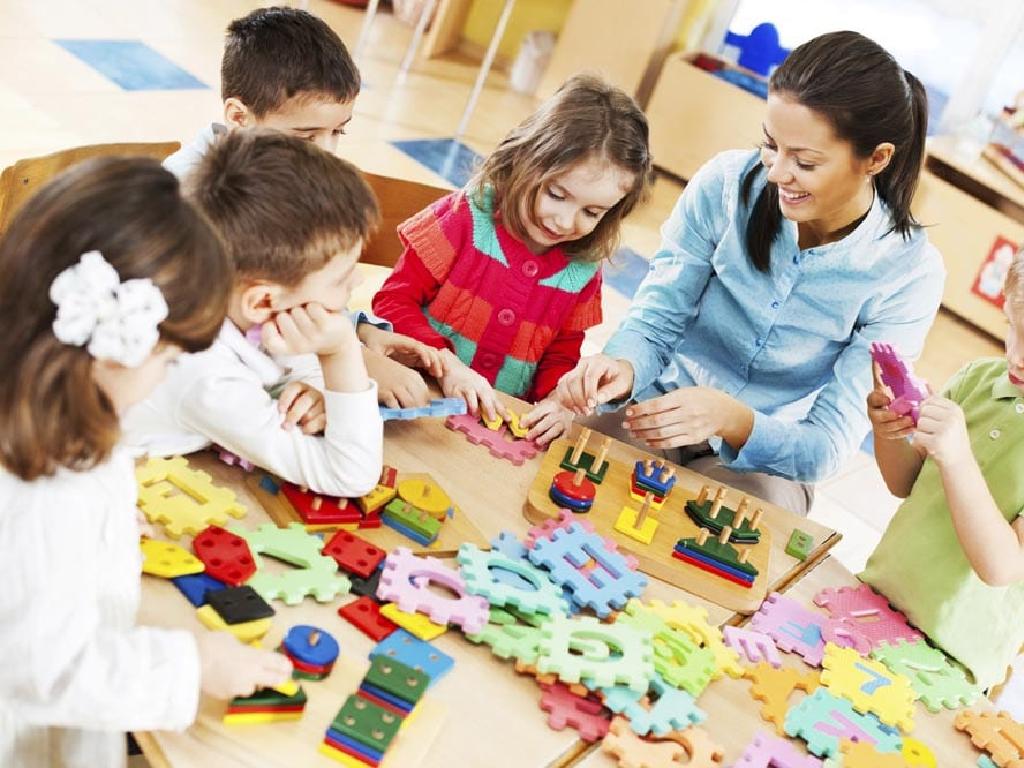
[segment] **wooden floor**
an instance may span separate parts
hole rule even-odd
[[[71,146],[101,142],[187,140],[221,114],[218,84],[223,31],[230,20],[261,4],[237,0],[4,0],[0,4],[0,103],[4,129],[0,133],[0,166],[28,157]],[[406,80],[398,82],[398,68],[412,31],[386,13],[379,14],[364,56],[358,62],[365,82],[348,134],[340,142],[339,153],[367,170],[440,184],[445,181],[387,142],[401,139],[450,137],[454,133],[476,73],[476,62],[458,56],[416,63]],[[820,485],[812,516],[846,534],[838,554],[851,569],[858,569],[897,505],[886,492],[871,457],[861,454],[833,479]],[[139,40],[211,87],[205,90],[162,91],[152,90],[125,91],[55,43],[55,39]],[[943,313],[937,321],[917,371],[938,386],[966,361],[982,355],[1001,354],[1001,345]],[[487,153],[510,127],[534,110],[535,101],[507,89],[505,76],[498,71],[489,79],[463,142],[479,153]],[[656,252],[659,240],[658,231],[682,188],[676,181],[661,178],[649,203],[631,217],[624,230],[623,243],[647,257]],[[311,0],[308,9],[326,19],[353,48],[363,19],[362,13],[325,0]],[[629,300],[608,290],[605,323],[589,336],[587,349],[596,351],[621,319]]]

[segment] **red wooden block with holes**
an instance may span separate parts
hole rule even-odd
[[[359,509],[349,500],[336,497],[318,495],[290,483],[282,483],[281,490],[300,518],[308,525],[331,525],[358,524],[362,519],[362,515]]]
[[[199,533],[193,540],[193,549],[198,559],[204,563],[207,574],[231,586],[237,587],[243,584],[256,573],[256,564],[246,540],[219,526],[211,525]]]
[[[380,606],[370,597],[364,596],[340,608],[338,614],[375,641],[379,642],[396,630],[398,626],[389,619],[380,614]]]
[[[386,556],[386,552],[382,549],[346,530],[340,530],[326,543],[322,550],[323,554],[334,558],[340,568],[363,578],[368,578]]]

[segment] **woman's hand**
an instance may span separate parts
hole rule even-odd
[[[597,406],[629,395],[633,391],[634,375],[632,364],[625,360],[600,354],[581,359],[574,369],[565,374],[559,381],[554,391],[549,397],[554,398],[560,405],[578,415],[586,415],[592,412]]]
[[[720,391],[709,387],[684,387],[662,396],[629,406],[626,410],[625,427],[634,437],[643,441],[653,448],[663,449],[698,444],[715,435],[720,436],[736,450],[741,449],[748,439],[753,428],[754,412],[743,403]]]
[[[520,422],[521,426],[528,428],[527,439],[532,440],[540,445],[546,445],[567,431],[573,420],[573,413],[562,407],[557,400],[550,397],[539,402],[527,413],[521,417]]]

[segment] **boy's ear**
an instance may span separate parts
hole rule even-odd
[[[245,321],[255,324],[262,324],[270,319],[280,308],[282,288],[278,284],[257,281],[250,283],[243,287],[238,295],[238,307]]]
[[[229,129],[250,127],[255,123],[251,112],[248,107],[238,99],[234,97],[230,97],[224,101],[224,117],[225,123]]]

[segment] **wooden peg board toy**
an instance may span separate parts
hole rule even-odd
[[[750,613],[756,610],[766,596],[772,536],[767,527],[760,524],[763,503],[635,448],[582,429],[582,441],[557,440],[552,443],[529,490],[523,513],[535,525],[559,517],[560,506],[550,496],[554,477],[584,469],[597,490],[590,511],[579,515],[593,523],[598,533],[615,541],[621,550],[637,557],[640,570],[731,610]],[[674,554],[679,540],[695,540],[703,537],[710,547],[734,553],[738,563],[726,570],[757,571],[749,586],[708,571]],[[692,518],[684,509],[689,501],[695,501]],[[700,558],[704,546],[698,545],[696,561]],[[638,518],[642,521],[638,531],[635,525]]]
[[[387,551],[400,547],[407,547],[415,553],[424,553],[444,557],[454,557],[463,542],[470,542],[482,547],[487,547],[487,540],[465,512],[456,507],[454,514],[441,522],[437,537],[430,545],[422,545],[386,525],[374,528],[360,528],[355,532],[358,536]],[[267,514],[279,527],[286,527],[293,522],[304,522],[283,492],[272,494],[262,481],[263,473],[256,473],[245,477],[246,487],[260,503]],[[437,521],[435,501],[442,498],[447,499],[444,491],[426,474],[398,474],[399,499],[404,491],[409,497],[408,502],[425,504],[430,508],[423,510],[431,521]]]

